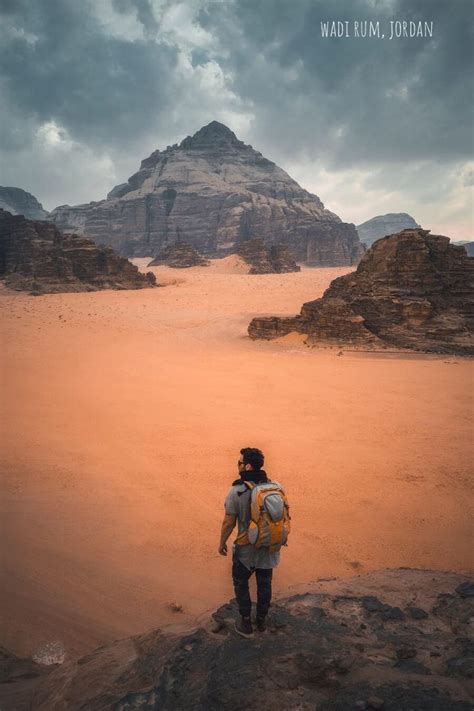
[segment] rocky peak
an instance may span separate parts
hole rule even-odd
[[[229,128],[214,120],[178,145],[168,146],[164,151],[156,150],[142,162],[139,170],[124,183],[115,187],[103,201],[86,205],[57,207],[49,217],[62,230],[88,234],[100,244],[109,244],[126,256],[155,256],[165,247],[183,241],[205,256],[223,256],[236,251],[241,242],[256,238],[262,239],[267,247],[278,244],[286,245],[297,260],[316,266],[335,266],[357,263],[364,252],[354,225],[343,223],[339,217],[325,208],[320,199],[303,188],[284,171],[253,148],[239,140]]]
[[[376,216],[357,226],[357,230],[360,240],[369,247],[377,240],[385,236],[399,232],[404,229],[413,229],[420,228],[420,225],[416,222],[412,216],[406,213],[387,213],[387,214]]]
[[[214,150],[217,148],[227,148],[231,147],[243,149],[247,146],[237,138],[233,131],[223,124],[217,121],[212,122],[198,130],[192,137],[188,136],[179,144],[179,148],[189,150],[198,150],[209,149]]]

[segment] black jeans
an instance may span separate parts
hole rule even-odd
[[[272,569],[254,569],[250,570],[243,565],[236,557],[234,552],[233,559],[232,574],[234,589],[240,614],[244,617],[249,617],[251,613],[251,601],[249,589],[249,579],[255,571],[257,586],[257,617],[263,618],[267,615],[271,600],[272,594]]]

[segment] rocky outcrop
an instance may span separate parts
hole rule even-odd
[[[271,339],[294,331],[307,335],[307,343],[331,342],[356,346],[382,348],[387,346],[431,352],[474,354],[474,260],[468,257],[463,247],[452,245],[447,237],[429,234],[427,230],[405,230],[378,240],[363,257],[356,271],[334,280],[321,298],[304,304],[299,315],[291,318],[255,318],[249,325],[249,335],[253,338]]]
[[[267,247],[262,239],[252,239],[241,243],[238,248],[237,253],[246,262],[250,265],[249,274],[264,274],[273,273],[296,272],[301,269],[296,263],[289,248],[285,245],[274,245]]]
[[[209,261],[205,259],[189,244],[181,242],[169,246],[160,252],[147,266],[152,266],[165,265],[174,268],[187,268],[197,266],[209,266]]]
[[[51,222],[27,220],[24,216],[14,216],[4,210],[0,210],[0,279],[3,279],[7,287],[17,290],[26,290],[36,294],[63,292],[94,291],[102,289],[138,289],[157,285],[155,277],[151,272],[145,275],[139,272],[138,268],[126,259],[117,255],[111,248],[101,248],[85,237],[72,234],[62,234]]]
[[[211,618],[203,618],[195,628],[179,632],[156,630],[110,643],[77,660],[68,660],[44,673],[45,668],[3,656],[3,682],[0,688],[1,709],[48,711],[55,709],[98,711],[108,709],[127,711],[142,709],[213,711],[247,709],[294,709],[326,711],[375,711],[471,711],[473,698],[474,646],[469,637],[469,622],[474,612],[473,597],[460,593],[473,588],[463,575],[453,573],[402,569],[361,575],[351,579],[314,582],[301,591],[272,604],[267,631],[243,640],[233,629],[238,612],[234,601],[218,609]],[[29,677],[20,678],[23,669]]]
[[[289,247],[297,260],[321,266],[334,266],[356,264],[364,252],[354,225],[344,223],[333,213],[326,209],[318,197],[301,188],[288,174],[249,145],[244,144],[224,125],[214,121],[177,145],[169,146],[163,151],[157,150],[142,162],[139,171],[129,178],[128,183],[116,186],[105,200],[72,207],[66,205],[54,209],[50,217],[60,229],[86,233],[99,244],[108,244],[126,256],[154,256],[171,243],[185,241],[206,256],[224,256],[237,250],[240,243],[253,238],[262,238],[266,245],[284,244]]]
[[[301,267],[297,265],[290,249],[285,245],[272,245],[270,248],[270,259],[275,273],[282,273],[297,272],[301,271]]]
[[[47,212],[33,195],[19,188],[13,187],[4,187],[0,186],[0,209],[7,211],[14,215],[22,215],[29,219],[36,220],[45,220],[48,216]]]
[[[362,243],[369,247],[377,240],[385,236],[397,233],[405,229],[415,229],[421,227],[408,213],[388,213],[387,214],[375,217],[357,226],[357,232]]]

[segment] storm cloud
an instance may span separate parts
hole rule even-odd
[[[178,141],[215,118],[227,124],[241,137],[280,165],[344,219],[356,223],[387,211],[409,211],[421,224],[459,239],[471,237],[472,215],[473,6],[471,0],[447,3],[443,0],[269,0],[100,0],[95,2],[68,0],[0,0],[0,183],[29,189],[49,209],[67,201],[71,204],[102,198],[115,183],[123,182],[152,150]],[[322,38],[322,21],[378,21],[385,38]],[[433,22],[433,37],[388,39],[390,20]]]

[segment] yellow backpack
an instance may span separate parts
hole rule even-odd
[[[281,485],[276,482],[269,482],[258,484],[248,481],[244,483],[251,492],[250,508],[251,514],[249,525],[246,531],[239,535],[236,540],[237,545],[243,545],[254,544],[257,548],[268,547],[271,553],[278,552],[282,546],[287,545],[287,541],[290,530],[290,517],[288,500]]]

